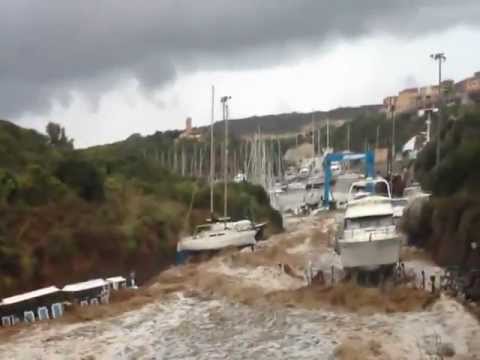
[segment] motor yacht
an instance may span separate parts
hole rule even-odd
[[[352,184],[344,218],[343,228],[337,240],[336,249],[340,255],[343,266],[347,269],[358,268],[364,270],[374,270],[384,266],[390,266],[396,264],[399,260],[401,244],[401,238],[395,226],[394,213],[389,185],[383,178],[376,178],[363,181]],[[375,189],[381,189],[386,187],[386,194],[380,195],[375,193]]]

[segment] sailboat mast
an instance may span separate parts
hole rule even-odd
[[[211,218],[213,221],[214,207],[214,168],[215,164],[214,147],[214,108],[215,88],[216,87],[212,86],[211,93],[212,98],[211,99],[211,116],[210,139],[210,208]]]
[[[349,152],[351,147],[350,128],[351,124],[349,122],[347,129],[347,149]]]
[[[224,154],[224,216],[226,219],[227,215],[228,199],[227,201],[228,193],[228,114],[229,110],[227,102],[232,97],[228,96],[221,97],[223,117],[225,128]]]
[[[315,134],[314,117],[314,113],[312,109],[311,121],[312,123],[312,160],[315,156]]]
[[[317,149],[318,156],[320,156],[322,152],[321,147],[321,126],[318,127],[318,131],[317,142],[318,142]]]
[[[330,147],[330,122],[328,118],[327,119],[327,140],[326,138],[327,142],[327,149],[331,148]]]

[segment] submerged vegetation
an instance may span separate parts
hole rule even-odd
[[[57,125],[49,126],[48,137],[2,120],[0,127],[0,292],[4,296],[20,291],[51,285],[135,270],[140,282],[173,263],[177,239],[208,216],[210,201],[208,185],[205,181],[176,175],[163,166],[159,159],[145,156],[143,149],[155,145],[157,149],[167,149],[177,134],[169,132],[146,138],[135,136],[119,143],[83,150],[73,150],[73,141],[67,138],[63,129]],[[262,188],[248,184],[233,184],[229,193],[229,214],[233,219],[248,216],[257,221],[268,221],[271,232],[282,230],[281,216],[270,207],[266,193]],[[215,209],[223,209],[223,191],[215,191]]]

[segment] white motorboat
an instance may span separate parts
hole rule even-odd
[[[240,183],[248,181],[247,180],[247,178],[245,174],[243,173],[238,173],[234,178],[234,182],[236,183]]]
[[[318,190],[314,190],[312,189],[308,191],[307,191],[304,196],[304,203],[311,208],[313,208],[317,207],[321,205],[322,197],[322,192]]]
[[[403,197],[408,200],[409,203],[418,198],[429,197],[430,197],[430,194],[423,191],[421,187],[418,183],[414,183],[404,189],[403,193]]]
[[[310,177],[307,182],[305,186],[306,191],[307,190],[314,189],[321,189],[324,184],[324,179],[323,175],[315,175],[317,176]]]
[[[346,209],[342,234],[337,241],[337,248],[344,268],[349,269],[375,270],[380,267],[393,265],[399,261],[401,244],[401,238],[397,231],[394,220],[394,212],[388,184],[384,179],[379,178],[351,185],[351,190],[365,185],[365,191],[359,191],[351,196]],[[387,196],[375,195],[367,190],[375,189],[377,183],[384,183],[387,187]]]
[[[340,162],[336,161],[332,161],[331,163],[331,167],[332,177],[336,178],[337,177],[342,174],[342,168]]]
[[[303,182],[293,182],[288,184],[288,190],[305,190],[306,186],[307,185]]]
[[[310,169],[308,167],[304,167],[299,170],[298,175],[299,178],[304,178],[302,179],[308,178],[308,177],[310,174]]]

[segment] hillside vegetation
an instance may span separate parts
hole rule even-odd
[[[159,157],[146,156],[146,149],[166,149],[171,145],[176,134],[172,132],[160,133],[147,137],[133,136],[123,142],[82,150],[73,150],[73,143],[58,125],[47,137],[32,130],[23,129],[6,121],[0,121],[0,293],[2,297],[19,292],[53,284],[60,286],[66,283],[135,270],[140,282],[173,263],[177,239],[209,216],[209,190],[205,181],[176,175],[163,166]],[[268,221],[271,233],[282,229],[281,216],[269,206],[267,195],[262,188],[246,184],[230,186],[229,199],[229,212],[232,217],[248,216],[258,221]],[[222,184],[218,184],[215,199],[216,208],[223,211]]]
[[[450,110],[451,119],[443,126],[441,133],[441,142],[440,163],[435,165],[435,141],[428,145],[420,154],[415,166],[416,173],[421,182],[423,187],[433,193],[433,199],[414,214],[410,214],[410,218],[405,225],[405,229],[414,243],[430,250],[438,262],[445,265],[480,267],[480,257],[478,252],[475,248],[476,244],[480,245],[478,236],[480,230],[480,109],[477,108]]]
[[[382,105],[368,105],[357,107],[345,107],[327,111],[316,111],[309,113],[289,113],[273,115],[257,116],[232,120],[228,123],[232,133],[239,137],[252,135],[256,133],[260,130],[264,133],[269,134],[281,134],[301,132],[302,128],[311,124],[313,116],[314,122],[321,122],[325,125],[327,119],[334,120],[351,120],[359,116],[364,116],[369,114],[376,113],[381,109]],[[217,122],[214,127],[216,132],[221,132],[224,127],[223,122]]]

